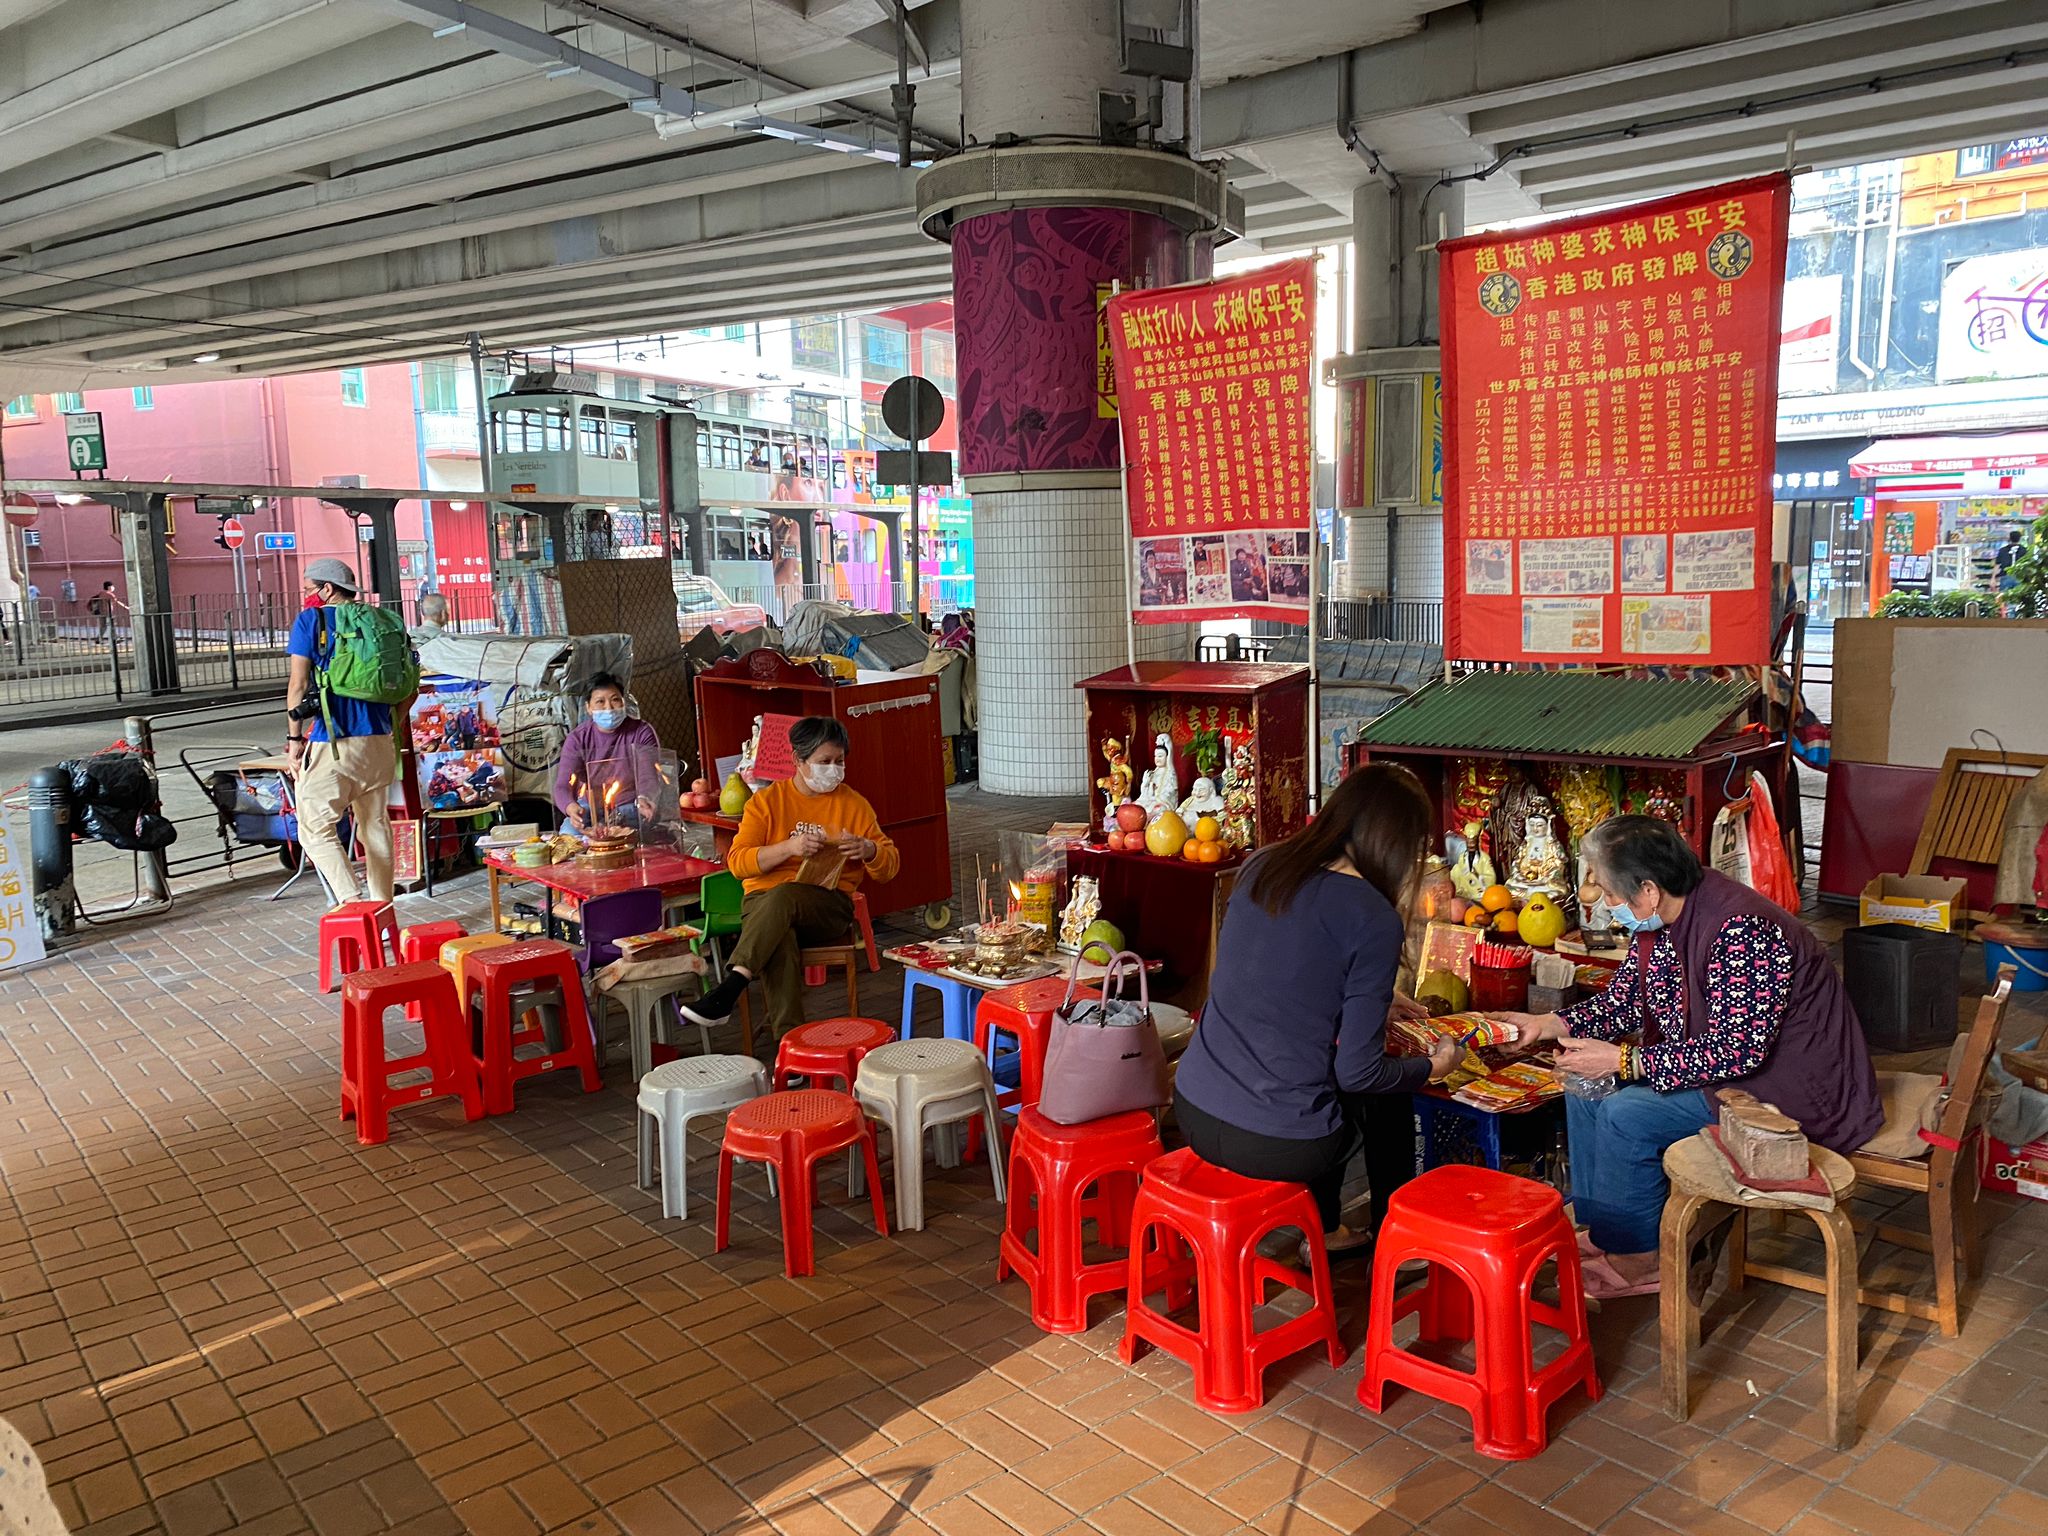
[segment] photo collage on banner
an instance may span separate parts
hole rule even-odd
[[[1127,292],[1111,300],[1108,327],[1117,383],[1134,560],[1134,620],[1171,623],[1214,618],[1265,618],[1303,624],[1309,600],[1313,471],[1311,428],[1315,271],[1313,259],[1298,259],[1212,283]]]
[[[1610,212],[1448,241],[1441,246],[1445,461],[1445,653],[1453,660],[1756,666],[1766,659],[1779,325],[1790,179],[1774,175]]]

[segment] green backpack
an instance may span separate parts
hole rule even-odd
[[[404,704],[417,691],[420,675],[417,658],[403,620],[393,611],[358,602],[318,609],[315,626],[315,657],[326,648],[326,629],[332,615],[334,643],[327,661],[314,669],[324,717],[328,716],[328,699],[335,696],[388,705]]]

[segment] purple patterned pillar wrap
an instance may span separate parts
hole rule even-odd
[[[1128,287],[1163,286],[1207,274],[1189,272],[1189,242],[1179,229],[1160,216],[1124,210],[1052,206],[984,214],[960,222],[951,242],[956,325],[961,457],[963,475],[1114,469],[1119,463],[1113,393],[1099,331],[1101,308],[1116,281]]]

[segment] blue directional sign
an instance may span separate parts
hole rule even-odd
[[[259,535],[260,548],[265,551],[295,551],[298,546],[298,538],[296,532],[266,532]]]

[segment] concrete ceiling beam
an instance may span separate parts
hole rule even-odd
[[[706,160],[721,169],[684,180],[672,173],[676,165],[639,166],[582,179],[577,197],[568,197],[553,183],[454,204],[415,209],[337,229],[316,229],[255,244],[229,261],[197,256],[172,265],[163,278],[202,273],[207,286],[274,279],[269,288],[247,288],[241,308],[296,308],[299,293],[320,275],[353,260],[385,258],[420,247],[501,236],[512,242],[545,230],[537,260],[546,267],[574,266],[563,257],[565,248],[598,243],[597,231],[573,229],[576,220],[592,220],[638,208],[685,204],[719,193],[761,192],[788,182],[830,181],[849,172],[774,142],[753,141]],[[156,311],[184,318],[177,308],[185,295],[141,294]],[[457,270],[472,270],[480,258],[456,247],[449,258]],[[135,280],[151,289],[163,288],[157,269],[149,269]],[[869,168],[895,185],[904,175],[876,163]],[[0,307],[0,336],[19,312]],[[906,209],[911,195],[904,185],[895,194]],[[33,302],[51,302],[46,293]],[[679,164],[695,157],[677,155]]]
[[[411,82],[367,95],[369,99],[383,98],[384,111],[360,98],[327,104],[306,113],[296,129],[278,124],[151,155],[59,185],[46,186],[0,201],[0,224],[12,246],[44,247],[68,236],[142,225],[175,200],[232,199],[252,185],[318,163],[403,144],[411,134],[429,134],[476,119],[532,107],[530,81],[501,77],[442,83]]]
[[[792,250],[788,233],[713,241],[582,264],[574,272],[577,294],[654,293],[670,289],[691,270],[809,273],[828,263],[834,267],[915,256],[931,247],[922,234],[910,231],[900,213],[843,220],[803,232],[801,249]],[[561,290],[565,278],[557,268],[492,273],[488,277],[458,276],[413,287],[398,314],[411,319],[439,318],[466,330],[480,309],[521,297],[536,289]],[[226,308],[215,295],[216,313],[238,325],[292,328],[339,316],[365,321],[386,312],[373,307],[381,294],[381,274],[366,274],[366,280],[340,297],[275,309]],[[139,342],[190,340],[192,327],[185,325],[131,326],[118,332],[124,341]],[[138,302],[157,295],[138,293]]]
[[[1796,158],[1832,163],[1883,158],[1870,147],[1881,141],[1919,146],[1992,136],[1989,125],[2012,122],[2038,124],[2044,81],[2048,81],[2048,61],[2037,71],[2017,71],[1996,90],[1959,91],[1921,104],[1910,119],[1902,119],[1892,107],[1871,104],[1858,111],[1808,112],[1796,119],[1763,119],[1667,130],[1624,142],[1559,146],[1555,153],[1541,152],[1517,161],[1517,176],[1525,190],[1548,197],[1571,190],[1589,192],[1652,169],[1669,179],[1705,181],[1717,166],[1761,152],[1774,154],[1782,166],[1787,127],[1797,127]]]
[[[605,315],[670,303],[702,308],[772,296],[797,304],[820,281],[840,285],[901,272],[929,276],[949,268],[947,251],[927,244],[923,254],[891,249],[859,261],[837,261],[823,273],[816,263],[786,267],[774,272],[709,270],[690,278],[626,285],[611,293],[587,293],[582,287],[557,286],[554,292],[484,295],[493,326],[601,320]],[[301,322],[301,329],[272,339],[209,341],[229,364],[244,367],[263,363],[309,343],[360,341],[367,345],[398,343],[430,350],[437,341],[448,347],[459,347],[463,331],[438,319],[449,314],[461,319],[473,318],[480,307],[474,298],[468,305],[451,311],[392,309],[324,323]],[[84,350],[84,356],[97,366],[127,366],[164,356],[163,346],[141,345],[124,332],[117,347]]]
[[[586,342],[609,342],[699,326],[778,321],[790,318],[791,311],[779,301],[742,308],[720,308],[692,312],[665,305],[615,312],[601,323],[567,327],[551,324],[520,330],[491,331],[485,338],[489,350],[498,351]],[[806,301],[810,312],[881,307],[936,298],[949,291],[950,279],[915,278],[878,284],[834,285],[812,289]],[[449,356],[449,349],[406,346],[320,348],[309,341],[307,349],[252,370],[249,377]],[[219,377],[223,369],[217,364],[208,369],[191,369],[193,376]],[[127,380],[139,375],[112,371],[108,375]],[[175,371],[155,376],[166,381],[175,378]]]
[[[1875,77],[1996,57],[2004,52],[2048,44],[2048,11],[2035,0],[2005,0],[2004,4],[1915,16],[1892,25],[1806,38],[1797,46],[1760,57],[1726,58],[1579,89],[1564,89],[1542,99],[1468,111],[1467,124],[1474,137],[1497,143],[1597,127],[1613,122],[1619,113],[1642,110],[1665,116],[1733,101],[1766,101],[1776,95],[1864,83]]]
[[[20,165],[86,142],[106,130],[155,116],[269,71],[307,65],[324,54],[393,26],[389,18],[363,7],[332,5],[330,0],[228,0],[192,15],[167,17],[161,5],[79,6],[55,10],[15,30],[0,51],[0,161]]]
[[[153,299],[150,307],[167,324],[189,324],[194,351],[219,349],[195,344],[208,336],[226,336],[244,312],[339,299],[352,290],[402,302],[420,281],[480,281],[499,271],[551,272],[565,289],[576,281],[579,252],[596,262],[635,253],[642,261],[677,247],[776,229],[793,235],[810,225],[907,209],[910,196],[902,173],[876,163],[816,176],[817,156],[795,156],[740,169],[690,184],[637,188],[623,204],[613,197],[602,211],[564,207],[559,195],[543,195],[544,208],[505,212],[489,235],[465,232],[390,250],[344,253],[325,241],[326,261],[311,251],[291,271],[222,294]],[[17,349],[60,347],[67,352],[113,341],[129,322],[117,317],[86,314],[37,318],[0,334],[0,359]],[[782,146],[758,145],[745,152],[753,156]],[[507,197],[531,198],[531,190]]]

